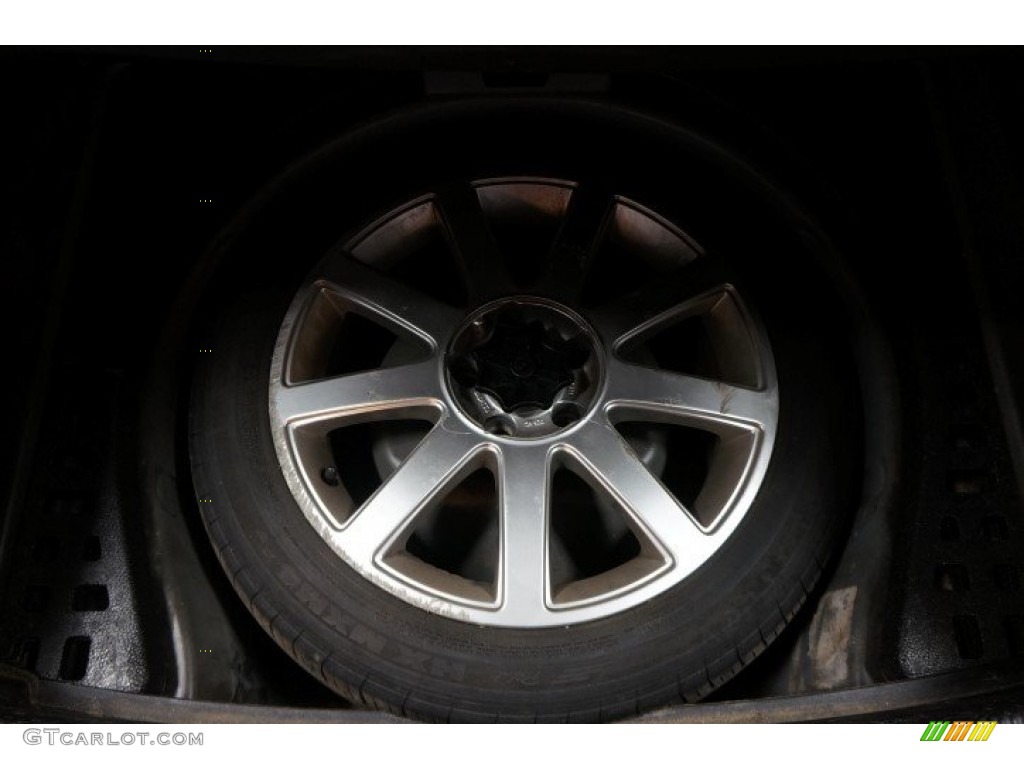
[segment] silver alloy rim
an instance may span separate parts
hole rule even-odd
[[[753,503],[768,467],[778,425],[778,389],[771,348],[759,319],[744,303],[718,257],[707,254],[683,232],[636,203],[562,180],[500,179],[443,188],[394,211],[324,257],[299,290],[283,322],[273,354],[269,393],[270,424],[282,472],[304,516],[337,556],[372,583],[411,604],[440,615],[480,625],[523,628],[563,626],[606,617],[634,607],[679,584],[706,562],[736,530]],[[452,340],[483,307],[511,301],[541,302],[568,316],[579,317],[600,362],[589,375],[591,401],[572,423],[533,434],[493,434],[461,406],[449,369]],[[412,530],[454,488],[478,469],[492,473],[496,485],[498,534],[491,583],[482,583],[420,560],[405,548]],[[552,486],[556,470],[570,471],[620,514],[636,544],[635,555],[603,572],[556,584],[552,577]],[[356,424],[377,424],[398,419],[422,419],[434,425],[396,466],[382,472],[382,484],[361,504],[355,503],[343,484],[325,481],[323,472],[335,462],[327,438],[332,430]],[[619,428],[626,422],[683,427],[709,433],[715,442],[697,498],[684,505]],[[323,378],[308,363],[324,325],[351,316],[365,318],[395,334],[406,351],[389,355],[379,368]],[[661,280],[588,309],[580,309],[580,292],[596,251],[609,238],[618,238],[632,252],[656,253],[680,267],[677,280]],[[442,232],[468,289],[468,307],[455,309],[387,273],[389,259],[429,231]],[[542,277],[526,290],[511,279],[488,221],[523,211],[560,222]],[[629,352],[672,325],[693,317],[705,324],[728,381],[671,370],[631,356]]]

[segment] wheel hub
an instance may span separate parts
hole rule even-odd
[[[477,311],[456,334],[446,360],[447,378],[454,398],[471,421],[491,433],[522,438],[535,438],[557,433],[579,420],[593,401],[600,375],[600,365],[595,336],[583,320],[567,308],[537,298],[515,298],[494,303]]]

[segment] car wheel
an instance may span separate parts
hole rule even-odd
[[[781,632],[814,587],[852,504],[859,458],[856,394],[827,280],[817,272],[812,248],[761,177],[705,140],[647,117],[596,105],[525,100],[432,106],[356,130],[290,171],[236,221],[223,246],[223,265],[192,391],[189,450],[199,506],[220,561],[255,617],[303,667],[352,701],[428,719],[612,719],[674,701],[699,699],[736,673]]]

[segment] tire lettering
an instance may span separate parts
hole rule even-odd
[[[386,642],[384,638],[363,625],[356,625],[348,635],[348,638],[357,644],[367,648],[373,653],[378,654],[382,652],[386,644]]]

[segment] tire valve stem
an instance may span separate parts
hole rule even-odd
[[[333,487],[337,487],[340,483],[340,477],[337,469],[333,466],[326,466],[321,471],[321,478],[326,485]]]

